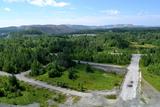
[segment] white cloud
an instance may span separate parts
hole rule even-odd
[[[106,14],[107,15],[113,16],[121,14],[120,13],[120,11],[119,10],[115,10],[112,9],[108,10],[103,10],[99,12]]]
[[[5,10],[3,11],[10,12],[11,10],[11,9],[7,7],[3,9]]]
[[[65,2],[58,2],[55,0],[4,0],[4,1],[12,3],[15,2],[24,2],[34,5],[44,7],[45,6],[49,6],[60,7],[64,7],[69,5],[69,3]]]
[[[49,6],[60,7],[64,7],[70,4],[67,3],[65,2],[58,2],[54,0],[27,0],[28,3],[39,6]]]
[[[11,3],[16,2],[24,2],[26,0],[3,0],[3,1]]]

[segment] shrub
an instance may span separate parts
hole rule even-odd
[[[76,73],[78,72],[72,68],[69,70],[68,78],[72,80],[76,80],[78,77]]]
[[[89,73],[93,73],[94,72],[89,64],[87,64],[85,70],[85,71]]]

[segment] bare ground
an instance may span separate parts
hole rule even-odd
[[[143,79],[142,82],[142,86],[141,101],[142,107],[160,107],[160,92],[159,92],[152,86],[146,81]]]

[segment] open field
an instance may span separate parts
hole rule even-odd
[[[85,72],[85,66],[83,65],[78,65],[73,68],[77,71],[77,76],[79,77],[75,80],[70,80],[68,77],[68,71],[65,71],[63,75],[64,76],[62,76],[58,78],[50,78],[48,77],[48,73],[46,73],[43,75],[42,75],[35,77],[38,81],[39,80],[44,81],[48,83],[53,85],[57,85],[57,83],[62,83],[66,84],[68,88],[77,90],[81,91],[82,86],[84,90],[109,90],[115,88],[113,87],[118,87],[121,83],[123,79],[123,75],[118,75],[110,73],[104,73],[103,71],[95,69],[92,70],[94,71],[93,73],[89,73]]]
[[[145,48],[147,49],[152,48],[158,48],[158,46],[150,44],[139,44],[136,42],[131,42],[131,47],[136,48]]]

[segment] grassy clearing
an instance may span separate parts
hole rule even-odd
[[[147,71],[147,68],[141,67],[142,74],[144,79],[147,81],[155,88],[159,91],[160,91],[160,76],[152,74]]]
[[[47,100],[52,99],[54,99],[52,100],[58,103],[63,103],[65,100],[65,96],[54,92],[52,90],[52,92],[45,89],[38,88],[34,87],[22,82],[20,82],[20,85],[24,87],[26,89],[20,93],[23,95],[15,97],[10,96],[4,97],[0,97],[0,103],[10,104],[19,105],[25,105],[35,103],[40,103],[41,107],[47,107],[48,105]],[[3,80],[4,81],[8,78],[6,77],[0,77],[0,83],[3,84]]]
[[[150,44],[139,44],[135,42],[131,42],[132,46],[131,44],[131,47],[136,48],[157,48],[158,46]]]
[[[65,71],[63,75],[61,77],[57,78],[50,78],[48,77],[48,73],[46,73],[43,75],[41,75],[37,77],[34,77],[38,80],[40,80],[48,83],[52,85],[57,85],[57,83],[63,83],[67,85],[67,88],[73,89],[77,90],[82,91],[81,89],[83,88],[85,90],[110,90],[114,88],[115,86],[119,86],[120,85],[122,81],[124,76],[122,75],[118,75],[110,73],[104,73],[103,71],[95,69],[93,69],[94,73],[87,73],[85,70],[85,66],[83,65],[78,65],[73,68],[78,72],[76,73],[78,77],[76,80],[70,80],[68,77],[68,71]]]

